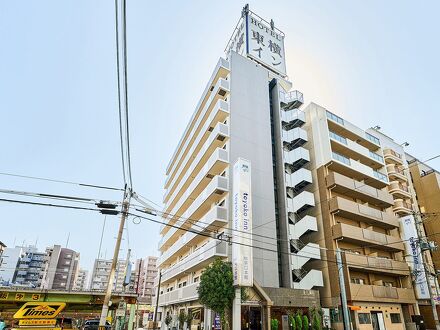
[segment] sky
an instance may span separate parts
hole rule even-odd
[[[41,1],[0,1],[0,71],[1,151],[0,172],[117,187],[123,186],[119,144],[117,97],[114,2],[109,0]],[[439,1],[382,1],[250,1],[250,9],[269,20],[274,19],[276,26],[284,32],[288,75],[295,88],[304,93],[305,103],[316,102],[364,129],[377,125],[399,143],[409,142],[408,152],[423,160],[440,153],[439,123],[440,115],[436,102],[440,89]],[[239,18],[244,1],[161,1],[129,0],[127,6],[128,85],[133,182],[134,191],[161,205],[166,167],[219,57],[224,56],[224,49]],[[92,269],[93,259],[98,256],[104,216],[95,212],[13,204],[0,201],[0,240],[9,246],[35,244],[41,249],[54,244],[67,246],[81,253],[81,267]],[[0,189],[71,195],[99,199],[122,200],[120,192],[0,175]],[[120,255],[132,249],[134,258],[158,254],[159,225],[145,221],[135,224],[129,219]],[[112,258],[119,217],[107,216],[100,257]],[[21,196],[0,194],[0,198],[17,199]],[[429,164],[440,169],[440,160],[435,160]]]

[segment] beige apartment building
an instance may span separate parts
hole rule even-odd
[[[153,256],[149,256],[142,259],[138,259],[136,262],[137,277],[135,286],[138,294],[138,301],[144,304],[152,305],[155,301],[156,293],[156,289],[154,284],[158,274],[157,265],[157,257]]]
[[[429,239],[435,241],[439,247],[440,245],[440,173],[433,168],[410,155],[406,154],[413,184],[416,194],[421,214],[426,214],[424,221],[424,226]],[[435,250],[432,254],[435,267],[436,270],[440,270],[440,250]]]
[[[393,210],[399,220],[401,233],[401,237],[405,246],[406,258],[412,272],[414,290],[418,305],[419,312],[423,317],[425,325],[429,328],[435,328],[435,326],[430,299],[429,288],[435,298],[438,294],[438,285],[437,281],[433,275],[429,275],[429,279],[427,280],[421,257],[420,243],[416,241],[420,235],[422,242],[431,242],[435,241],[435,235],[429,235],[425,238],[428,228],[435,230],[435,226],[430,228],[436,216],[422,217],[425,208],[418,201],[430,203],[435,205],[435,196],[430,195],[424,196],[419,194],[420,186],[415,190],[415,184],[420,182],[412,179],[417,172],[418,166],[427,166],[421,164],[412,157],[405,153],[404,146],[408,145],[407,142],[399,144],[379,129],[370,128],[366,131],[380,140],[382,146],[388,174],[389,182],[388,191],[393,197],[394,201]],[[432,256],[437,251],[430,249],[426,249],[423,253],[426,261],[426,265],[429,274],[435,274],[435,269],[433,263]],[[423,171],[419,173],[423,176]]]
[[[305,108],[307,133],[310,139],[311,160],[315,185],[315,194],[320,203],[314,214],[318,220],[318,231],[310,234],[313,240],[325,249],[325,261],[315,261],[323,266],[324,287],[320,289],[322,306],[330,309],[331,325],[336,328],[342,328],[340,294],[339,285],[335,282],[338,277],[335,255],[337,249],[343,250],[344,271],[348,304],[353,328],[358,329],[405,329],[405,323],[411,323],[411,315],[418,314],[416,297],[413,290],[410,269],[405,258],[405,246],[402,242],[398,216],[402,211],[402,201],[395,200],[389,189],[388,169],[395,166],[388,157],[389,150],[383,148],[379,139],[342,118],[320,106],[313,103]],[[398,186],[400,197],[408,197],[403,186]]]

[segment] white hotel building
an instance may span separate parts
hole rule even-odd
[[[231,248],[226,240],[216,240],[216,234],[223,233],[234,241],[235,232],[231,230],[232,208],[233,166],[239,157],[250,161],[252,182],[253,263],[254,285],[251,290],[250,301],[244,302],[242,308],[242,321],[250,326],[267,328],[269,319],[276,317],[281,320],[285,310],[311,307],[319,304],[319,293],[315,289],[323,285],[321,270],[304,267],[312,260],[320,258],[320,249],[316,243],[295,244],[317,229],[316,219],[311,215],[316,199],[310,190],[311,172],[307,169],[309,157],[307,132],[301,127],[305,124],[305,113],[296,110],[304,103],[302,93],[293,90],[285,74],[283,33],[246,9],[229,44],[227,59],[220,58],[214,69],[197,106],[167,167],[164,200],[165,224],[160,228],[161,238],[158,247],[161,253],[157,263],[162,273],[159,300],[162,322],[167,314],[171,314],[175,320],[181,309],[194,314],[193,326],[204,322],[204,329],[212,329],[213,315],[198,303],[197,287],[203,269],[218,257],[231,260]],[[202,233],[196,234],[187,229]]]

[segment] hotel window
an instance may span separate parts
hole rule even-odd
[[[390,313],[391,324],[392,323],[401,323],[401,318],[400,313]]]
[[[371,324],[370,313],[360,313],[358,314],[359,324]]]

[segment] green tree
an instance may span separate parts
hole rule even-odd
[[[165,318],[165,320],[164,320],[167,327],[168,330],[170,323],[171,325],[172,319],[172,318],[170,314],[168,314]]]
[[[298,330],[302,330],[303,328],[302,315],[302,311],[300,310],[298,310],[295,316],[296,329]]]
[[[291,327],[291,330],[296,330],[296,325],[295,318],[293,314],[290,314],[289,317],[289,323]]]
[[[222,321],[222,325],[226,328],[228,328],[227,316],[232,306],[235,293],[233,285],[233,276],[231,263],[222,261],[221,259],[217,259],[203,271],[198,289],[199,300],[202,304],[220,315]]]
[[[184,324],[186,320],[187,316],[184,310],[180,311],[180,312],[178,316],[179,325],[179,329],[183,330]]]
[[[321,313],[322,313],[320,309],[316,307],[312,307],[309,311],[311,317],[312,329],[313,330],[321,330],[322,328],[322,320]]]
[[[303,315],[302,323],[303,327],[303,330],[309,330],[309,320],[307,315]]]
[[[278,319],[271,319],[271,330],[278,330],[279,326],[279,322]]]

